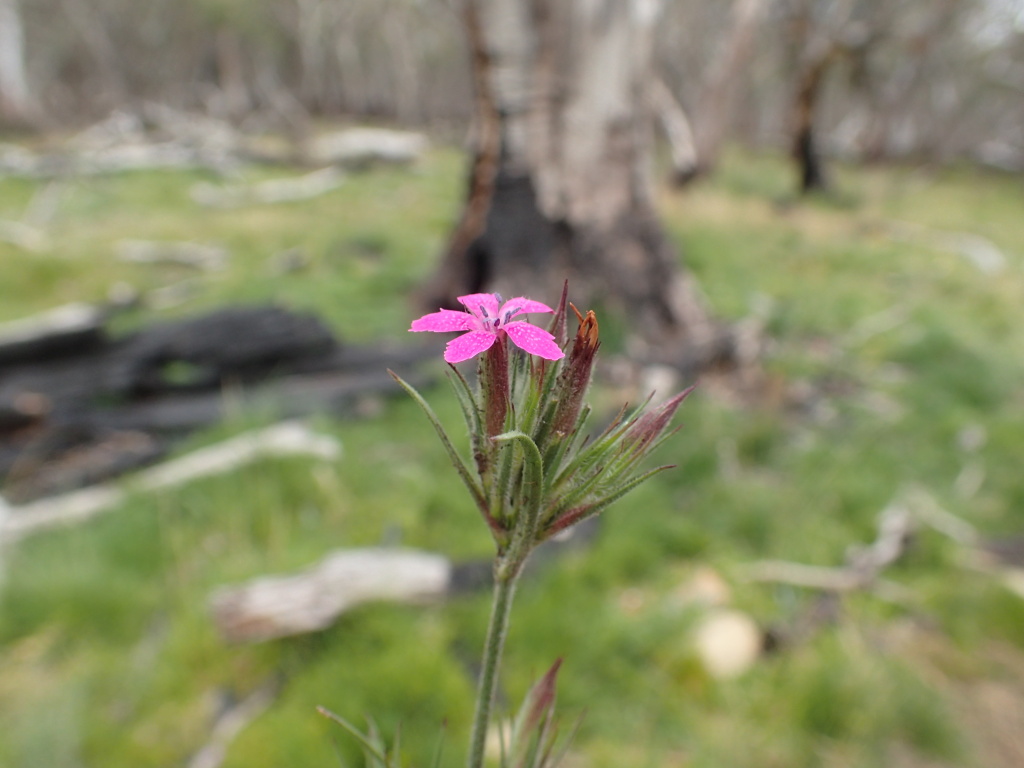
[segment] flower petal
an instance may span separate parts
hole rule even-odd
[[[549,313],[553,313],[554,310],[543,303],[521,297],[517,297],[506,302],[500,307],[499,315],[504,319],[506,313],[511,312],[510,317],[514,317],[523,313],[533,313],[538,312]]]
[[[481,320],[487,321],[488,320],[492,321],[498,317],[499,305],[498,299],[494,294],[480,293],[457,297],[458,301],[462,303],[474,316]]]
[[[527,352],[549,360],[556,360],[562,358],[564,354],[555,341],[554,336],[548,332],[532,324],[520,321],[505,325],[504,329],[515,344]]]
[[[445,361],[452,364],[464,361],[490,348],[497,339],[497,334],[486,331],[473,331],[455,338],[447,344],[444,355]]]
[[[471,329],[475,326],[472,316],[464,312],[443,309],[438,312],[429,314],[413,321],[409,330],[413,332],[425,331],[440,332],[462,331]]]

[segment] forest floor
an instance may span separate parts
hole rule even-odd
[[[1008,768],[1024,763],[1024,597],[1011,564],[985,566],[974,543],[947,535],[952,528],[984,541],[1019,541],[1024,529],[1024,191],[1021,180],[967,169],[839,168],[836,197],[794,201],[789,169],[779,157],[735,153],[715,178],[691,190],[658,192],[663,219],[716,313],[733,321],[759,311],[767,318],[764,398],[741,407],[700,387],[679,412],[684,426],[657,457],[676,466],[609,510],[592,545],[558,557],[526,582],[518,594],[504,675],[504,700],[514,702],[556,657],[563,657],[559,704],[567,723],[583,715],[569,763],[576,767],[837,768],[966,766]],[[337,462],[278,458],[156,495],[136,495],[100,520],[20,541],[0,554],[0,764],[16,768],[184,766],[209,740],[218,715],[263,685],[275,689],[274,702],[228,746],[224,767],[326,766],[359,759],[350,738],[315,713],[321,704],[359,723],[370,714],[386,734],[399,728],[409,765],[425,766],[445,722],[447,765],[461,762],[487,608],[486,595],[463,595],[432,607],[365,605],[316,635],[246,646],[225,645],[211,623],[206,601],[216,587],[308,567],[332,549],[400,542],[461,560],[488,556],[489,538],[416,405],[396,397],[358,421],[316,420],[345,446]],[[21,220],[46,202],[45,241],[31,252],[0,241],[0,322],[73,301],[100,302],[121,282],[143,293],[178,284],[183,304],[122,315],[121,329],[232,303],[273,302],[319,314],[347,341],[405,340],[412,289],[430,272],[459,206],[464,162],[458,151],[433,149],[415,169],[382,169],[348,177],[338,189],[308,202],[214,210],[193,203],[190,188],[216,179],[204,172],[143,172],[46,183],[0,178],[0,219]],[[889,588],[855,590],[831,602],[812,589],[751,580],[751,564],[770,559],[828,567],[843,565],[851,547],[873,541],[881,511],[902,504],[920,520],[907,553],[882,574]],[[708,673],[697,650],[695,629],[724,604],[749,616],[774,639],[774,647],[742,674],[724,680]],[[184,266],[124,263],[117,256],[123,239],[213,242],[231,253],[226,269],[201,273]],[[267,413],[240,419],[192,438],[182,451],[273,420]],[[439,385],[426,393],[442,419],[456,426],[461,416],[450,390]],[[262,169],[243,172],[251,181],[288,173]],[[617,330],[610,320],[604,350],[613,357]],[[609,405],[618,394],[607,388],[594,396]]]

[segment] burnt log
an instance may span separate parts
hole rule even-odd
[[[0,324],[0,367],[38,359],[50,359],[90,348],[97,349],[103,340],[104,313],[98,308],[90,305],[74,303],[62,306],[35,316]]]
[[[367,400],[398,389],[385,371],[390,367],[416,382],[415,364],[434,353],[433,346],[399,348],[381,344],[361,346],[343,345],[317,317],[275,307],[259,306],[223,309],[198,317],[163,323],[114,339],[102,326],[103,311],[77,312],[77,323],[25,321],[0,327],[14,330],[0,334],[0,475],[6,492],[17,504],[102,481],[159,460],[169,449],[169,441],[191,431],[220,422],[227,414],[249,409],[286,418],[325,412],[350,415],[362,411]]]

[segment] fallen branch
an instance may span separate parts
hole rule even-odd
[[[258,431],[250,432],[193,452],[143,471],[121,484],[104,484],[22,505],[7,507],[5,518],[0,523],[0,542],[16,540],[40,531],[87,520],[120,504],[133,492],[149,492],[186,483],[201,478],[225,473],[268,456],[304,455],[332,461],[340,454],[340,444],[333,438],[316,434],[303,424],[296,422],[284,422]]]
[[[38,228],[27,223],[11,220],[0,220],[0,240],[8,243],[26,251],[35,252],[41,252],[47,250],[50,246],[50,242],[45,232]]]
[[[104,311],[98,307],[82,303],[73,303],[60,306],[39,314],[0,324],[0,363],[5,365],[27,359],[42,358],[68,350],[83,350],[100,341],[103,336]]]
[[[350,168],[362,168],[376,163],[408,164],[416,161],[428,147],[427,138],[421,133],[371,128],[354,128],[327,134],[313,139],[304,152],[286,144],[279,147],[238,131],[225,122],[198,115],[179,112],[165,106],[150,105],[145,108],[146,122],[156,125],[156,130],[146,130],[144,121],[135,115],[118,112],[74,137],[56,152],[38,153],[13,145],[0,145],[0,175],[33,178],[60,178],[71,176],[111,174],[137,170],[202,168],[221,173],[235,169],[243,163],[255,162],[275,164],[301,162]]]
[[[932,230],[923,226],[907,222],[891,222],[890,227],[894,238],[906,242],[918,241],[937,249],[958,254],[966,259],[979,271],[987,275],[1001,274],[1006,268],[1008,261],[1003,251],[989,238],[971,232]]]
[[[407,603],[422,603],[442,598],[448,592],[452,577],[452,566],[444,556],[414,550],[370,548],[335,552],[311,569],[297,575],[262,577],[239,587],[222,588],[212,595],[210,605],[217,628],[226,640],[233,642],[256,642],[326,629],[346,610],[367,602],[386,600]]]
[[[278,686],[272,683],[262,686],[239,703],[224,711],[215,723],[211,737],[207,744],[191,758],[187,768],[219,768],[223,763],[229,746],[246,727],[270,707],[276,695]]]
[[[744,575],[748,581],[782,583],[834,593],[841,593],[873,588],[890,597],[900,600],[905,592],[897,585],[879,579],[883,570],[898,560],[905,553],[914,529],[914,517],[905,505],[894,502],[884,509],[879,518],[878,533],[874,542],[866,547],[852,548],[848,554],[844,566],[831,568],[784,561],[761,561],[752,564],[745,569]]]
[[[305,200],[325,194],[339,187],[344,182],[344,175],[333,166],[297,177],[268,180],[249,185],[242,184],[219,186],[203,182],[194,185],[189,194],[195,202],[205,206],[221,208],[232,208],[255,204],[272,204]]]
[[[339,165],[349,168],[362,168],[375,163],[396,164],[409,164],[418,160],[428,147],[428,140],[422,133],[375,128],[352,128],[319,136],[312,140],[308,153],[308,161],[314,164]]]
[[[227,268],[230,254],[225,248],[209,244],[190,242],[163,242],[139,240],[123,240],[117,243],[116,249],[119,260],[126,262],[145,264],[177,264],[192,267],[206,271],[219,271]]]

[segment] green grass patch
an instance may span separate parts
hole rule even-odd
[[[767,628],[792,629],[815,607],[807,590],[745,582],[744,565],[759,559],[787,559],[826,567],[842,563],[850,546],[872,540],[880,510],[914,486],[988,537],[1018,533],[1024,525],[1024,488],[1019,459],[1024,423],[1024,223],[1019,181],[962,169],[930,174],[902,168],[839,169],[840,199],[792,200],[792,172],[781,157],[729,153],[719,175],[690,191],[658,193],[664,222],[717,313],[733,320],[770,301],[767,392],[762,405],[737,410],[702,387],[680,411],[684,426],[657,458],[678,465],[609,510],[592,545],[569,552],[526,578],[518,596],[500,696],[511,707],[556,657],[565,657],[559,697],[568,722],[583,712],[576,759],[589,766],[840,767],[893,764],[911,754],[923,764],[979,766],[978,742],[957,689],[996,678],[1024,687],[1012,664],[990,660],[1024,653],[1024,602],[991,574],[969,568],[958,545],[923,527],[906,559],[885,574],[911,594],[906,604],[861,594],[844,601],[841,618],[769,656],[740,678],[719,682],[704,671],[691,639],[702,612],[679,598],[696,569],[708,565],[727,580],[732,602]],[[448,765],[462,760],[488,597],[466,594],[434,607],[364,606],[321,634],[249,646],[226,646],[215,633],[206,608],[212,590],[260,575],[301,570],[336,548],[401,543],[463,560],[488,557],[490,540],[415,403],[398,398],[371,419],[317,423],[344,443],[337,462],[277,458],[160,494],[131,496],[118,510],[71,530],[44,533],[4,551],[0,609],[0,763],[6,767],[183,765],[204,744],[223,709],[267,683],[278,686],[277,700],[230,745],[225,766],[359,764],[354,743],[314,711],[321,704],[360,724],[369,714],[389,736],[400,730],[409,765],[424,765],[445,722]],[[184,316],[227,303],[273,302],[318,313],[347,341],[401,340],[411,315],[407,295],[433,268],[460,201],[463,159],[457,151],[441,148],[414,170],[386,169],[349,177],[335,192],[301,204],[207,211],[190,200],[192,184],[218,181],[203,173],[144,173],[57,182],[47,250],[30,253],[0,242],[0,321],[75,300],[100,301],[121,281],[145,292],[188,280],[192,297],[154,317]],[[189,240],[219,244],[232,254],[227,270],[199,274],[181,266],[126,264],[117,258],[124,239]],[[1002,273],[983,273],[954,244],[956,233],[982,236],[1006,256]],[[0,218],[21,219],[42,187],[5,178],[0,181]],[[424,392],[455,435],[462,417],[444,384]],[[272,419],[267,413],[196,435],[182,451]],[[305,267],[281,274],[275,256],[300,249]],[[896,640],[907,625],[927,639],[926,650]],[[120,317],[121,330],[154,320],[152,313]],[[284,172],[246,170],[249,181]],[[970,486],[960,477],[970,467],[980,479]]]

